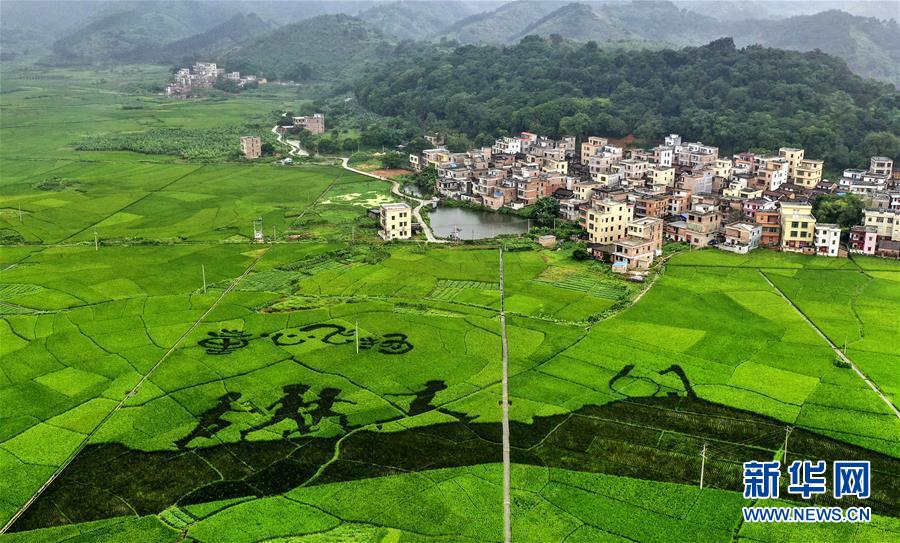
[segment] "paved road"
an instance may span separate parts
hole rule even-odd
[[[283,144],[288,145],[291,149],[288,154],[296,157],[309,156],[308,152],[300,147],[299,143],[294,142],[293,140],[289,140],[285,139],[283,135],[278,132],[279,125],[275,125],[272,129],[272,133],[276,135],[278,141]]]
[[[420,212],[423,206],[431,201],[420,199],[402,193],[399,182],[372,173],[366,172],[353,168],[348,165],[349,158],[341,158],[343,168],[358,174],[370,177],[391,183],[391,192],[396,195],[402,198],[415,201],[418,205],[412,210],[412,214],[422,227],[428,241],[435,243],[447,243],[449,240],[440,239],[434,236],[433,232],[430,227],[423,219]]]
[[[503,250],[500,246],[499,255],[499,282],[500,304],[501,341],[502,349],[502,394],[501,398],[502,416],[502,447],[503,469],[503,504],[504,526],[504,543],[510,543],[511,539],[510,474],[510,452],[508,374],[508,347],[504,301],[504,279]]]
[[[775,285],[766,275],[761,269],[757,270],[771,287],[800,314],[810,327],[814,329],[822,339],[824,339],[836,354],[856,372],[862,380],[872,388],[898,418],[900,418],[900,412],[897,408],[880,390],[853,362],[850,358],[829,339],[800,309],[791,299],[784,294],[782,290]]]

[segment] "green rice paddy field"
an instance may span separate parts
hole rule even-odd
[[[57,70],[48,80],[29,74],[5,74],[0,99],[0,229],[0,521],[16,519],[3,541],[304,541],[497,541],[502,540],[501,367],[499,251],[495,245],[381,244],[365,210],[390,197],[387,185],[328,165],[294,166],[204,163],[126,152],[75,152],[71,143],[87,133],[143,129],[148,115],[165,124],[197,123],[210,128],[276,109],[288,98],[277,93],[211,102],[144,98],[150,111],[121,108],[128,94],[106,74]],[[758,251],[744,257],[709,250],[675,255],[647,290],[613,276],[605,265],[574,261],[567,252],[529,248],[504,252],[504,298],[510,354],[513,540],[543,542],[634,541],[892,541],[900,538],[900,421],[886,402],[851,369],[835,363],[835,354],[779,290],[855,362],[891,402],[900,388],[900,266],[880,259],[831,259]],[[872,460],[874,520],[867,524],[762,525],[741,523],[741,462],[783,458],[787,427],[789,458]],[[262,216],[269,243],[251,243],[252,221]],[[134,68],[121,76],[141,81],[161,76],[151,68]],[[699,486],[703,446],[708,449],[703,490]]]

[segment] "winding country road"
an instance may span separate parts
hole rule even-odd
[[[421,214],[421,209],[431,200],[426,200],[413,197],[403,193],[400,188],[400,183],[385,177],[353,168],[348,165],[349,157],[341,157],[341,164],[343,169],[365,176],[388,182],[391,184],[391,192],[398,197],[418,203],[412,210],[413,217],[418,221],[422,228],[428,242],[437,243],[446,243],[450,240],[440,239],[435,236],[428,223],[424,221]],[[279,125],[276,124],[272,129],[272,133],[276,135],[278,142],[290,147],[289,155],[300,157],[301,156],[309,156],[309,153],[300,147],[298,143],[285,139],[283,135],[278,132]]]
[[[276,124],[272,129],[272,133],[275,134],[278,142],[290,147],[289,155],[297,157],[309,156],[308,152],[300,147],[300,145],[290,140],[285,139],[283,134],[278,132],[279,125]]]
[[[400,189],[400,183],[385,177],[353,168],[348,165],[349,158],[341,158],[343,168],[352,172],[391,183],[391,192],[395,195],[408,200],[412,200],[418,203],[412,211],[413,216],[421,225],[428,241],[434,243],[446,243],[450,240],[440,239],[435,237],[429,225],[423,219],[421,215],[421,210],[424,205],[430,201],[413,197],[405,194]]]

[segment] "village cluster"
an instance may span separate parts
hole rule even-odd
[[[553,139],[525,132],[518,137],[502,137],[491,146],[459,153],[449,152],[436,136],[429,138],[436,147],[408,157],[412,168],[419,171],[433,165],[438,172],[437,191],[439,195],[497,209],[504,207],[519,209],[548,196],[559,201],[560,216],[584,227],[593,256],[611,261],[618,271],[648,268],[661,252],[663,239],[689,243],[694,249],[710,246],[741,254],[760,247],[833,257],[847,256],[848,252],[895,257],[900,256],[900,173],[889,158],[872,156],[869,170],[847,169],[837,183],[822,179],[823,161],[806,158],[803,149],[781,147],[777,156],[762,156],[744,151],[731,157],[719,157],[719,148],[699,142],[684,142],[676,133],[666,137],[663,143],[651,149],[628,149],[601,137],[587,137],[578,148],[575,137]],[[819,194],[855,193],[867,201],[863,224],[852,227],[847,245],[842,243],[839,225],[818,223],[812,213],[812,200]]]
[[[267,79],[251,75],[242,76],[238,71],[227,72],[222,68],[217,67],[216,63],[198,62],[189,68],[181,68],[177,70],[171,83],[166,86],[165,91],[167,97],[186,98],[194,95],[199,91],[210,89],[220,80],[232,81],[240,88],[250,85],[267,83]]]

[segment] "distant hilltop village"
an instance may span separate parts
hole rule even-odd
[[[198,91],[213,88],[219,82],[232,82],[239,88],[243,88],[249,85],[266,84],[267,80],[263,78],[259,78],[255,75],[248,75],[243,77],[236,71],[226,73],[224,69],[218,68],[215,63],[197,62],[190,68],[179,68],[174,76],[173,82],[166,86],[166,93],[167,97],[183,98],[195,95]]]
[[[835,257],[851,252],[892,257],[900,257],[900,175],[889,158],[872,156],[869,170],[846,170],[838,183],[822,179],[823,161],[807,158],[803,149],[781,147],[777,156],[763,156],[744,151],[731,157],[719,157],[719,148],[699,142],[684,142],[676,133],[666,137],[663,143],[651,149],[629,149],[604,137],[587,137],[577,149],[575,137],[553,139],[523,131],[518,137],[502,137],[491,146],[460,153],[449,152],[438,138],[429,137],[435,147],[409,156],[410,164],[417,172],[434,165],[438,173],[437,192],[443,196],[497,209],[504,207],[518,209],[535,203],[540,198],[551,197],[559,201],[560,215],[585,228],[594,257],[606,259],[628,269],[647,268],[659,251],[663,238],[687,243],[696,248],[712,246],[743,254],[759,247]],[[855,193],[867,201],[863,224],[852,228],[848,244],[841,246],[839,225],[818,223],[812,214],[811,199],[819,194]]]

